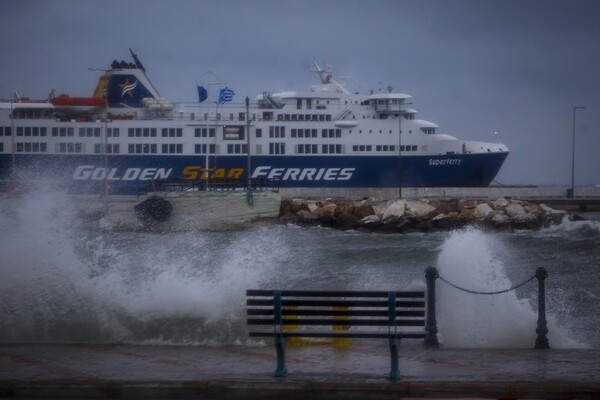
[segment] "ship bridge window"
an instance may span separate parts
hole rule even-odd
[[[65,127],[59,127],[61,128],[53,127],[52,130],[52,136],[55,137],[59,136],[62,137],[70,137],[74,136],[74,128],[70,127],[69,128]],[[19,136],[19,128],[17,128],[17,136]]]
[[[421,131],[425,134],[435,134],[435,128],[421,128]]]
[[[196,154],[213,154],[215,153],[215,144],[195,144],[195,145],[194,149]],[[210,153],[207,153],[207,148],[209,152]]]
[[[162,137],[182,137],[182,128],[162,128],[161,133]],[[136,131],[136,135],[137,137],[137,133]]]
[[[260,128],[256,128],[256,134],[255,132],[256,138],[261,138],[262,136],[262,129]]]
[[[317,129],[292,129],[291,132],[291,137],[296,138],[294,137],[300,138],[304,138],[317,137]]]
[[[285,136],[285,126],[270,126],[269,129],[269,137],[272,138],[284,138]]]
[[[55,150],[55,152],[60,153],[81,153],[85,152],[85,146],[83,143],[63,142],[61,143],[56,143]]]
[[[245,144],[228,144],[227,147],[227,153],[230,154],[243,154],[247,153],[247,145]]]
[[[41,143],[37,142],[33,143],[27,142],[17,142],[16,145],[16,151],[19,152],[31,152],[36,153],[43,152],[47,152],[47,143]]]
[[[353,145],[353,146],[352,150],[356,152],[371,152],[372,150],[372,146],[370,145]]]
[[[300,154],[317,154],[318,152],[318,145],[316,144],[299,144],[297,148],[297,153]]]
[[[0,153],[4,152],[4,143],[0,143]]]
[[[141,144],[137,143],[139,144],[129,144],[128,147],[128,153],[131,154],[153,154],[157,153],[157,144]]]
[[[342,145],[340,144],[323,144],[322,147],[322,153],[325,154],[340,154],[343,152],[342,149]]]
[[[0,127],[0,136],[11,136],[11,127]]]
[[[245,138],[244,131],[244,126],[224,126],[223,131],[223,139],[226,140],[242,140]]]
[[[341,138],[341,129],[322,129],[322,135],[320,135],[324,138]]]
[[[119,137],[120,135],[120,128],[107,128],[107,136],[110,137]],[[151,128],[154,129],[156,133],[156,129],[155,128]]]
[[[183,145],[181,144],[162,144],[162,153],[165,154],[179,154],[183,153]]]
[[[285,154],[285,143],[272,142],[270,143],[269,144],[269,154]]]
[[[401,151],[417,151],[417,145],[401,145],[400,150]]]
[[[106,154],[116,154],[120,153],[120,148],[119,144],[112,144],[108,143],[107,145],[106,143]],[[94,153],[97,154],[101,154],[103,153],[102,148],[103,144],[94,144]],[[154,145],[155,147],[155,151],[156,149],[156,145]]]
[[[90,127],[86,128],[79,128],[79,134],[78,132],[79,137],[100,137],[101,135],[101,129],[99,128],[95,128]]]
[[[194,133],[196,138],[197,137],[207,137],[207,128],[195,128]],[[215,137],[215,128],[209,128],[208,131],[208,136],[211,137]]]

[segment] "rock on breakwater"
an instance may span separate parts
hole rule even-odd
[[[358,201],[326,198],[328,199],[282,199],[279,221],[310,225],[319,225],[342,229],[354,229],[362,231],[388,233],[403,233],[440,231],[460,228],[471,225],[502,231],[511,231],[517,229],[526,229],[533,230],[560,223],[566,215],[565,211],[553,209],[543,204],[536,204],[525,201],[506,198],[500,198],[494,201],[486,200],[458,199],[385,200],[370,198]]]

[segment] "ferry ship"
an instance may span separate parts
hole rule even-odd
[[[304,91],[263,92],[251,101],[247,97],[239,101],[232,90],[220,86],[218,102],[206,100],[208,87],[198,87],[199,103],[173,103],[161,96],[148,78],[144,67],[132,50],[132,62],[116,61],[100,77],[92,97],[51,96],[44,101],[19,98],[0,102],[0,180],[5,188],[8,182],[28,178],[51,180],[73,193],[91,193],[132,194],[158,180],[179,179],[194,181],[211,180],[277,180],[282,187],[428,187],[487,186],[493,181],[509,152],[505,144],[462,140],[439,132],[437,124],[417,118],[417,110],[408,107],[411,96],[388,89],[367,94],[351,93],[334,79],[331,71],[313,63],[321,82]]]

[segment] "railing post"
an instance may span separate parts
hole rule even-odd
[[[438,331],[437,326],[435,306],[435,281],[439,276],[437,269],[431,266],[426,268],[427,296],[427,317],[425,331],[426,331],[425,346],[429,348],[438,348],[439,344],[437,336]]]
[[[536,332],[538,336],[537,336],[535,345],[535,349],[550,349],[549,342],[547,336],[548,331],[545,310],[545,280],[548,275],[546,269],[541,267],[536,270],[535,276],[538,280],[539,285],[538,304],[538,316]]]

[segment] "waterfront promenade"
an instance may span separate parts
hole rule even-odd
[[[396,381],[387,380],[390,365],[389,350],[386,341],[369,341],[344,347],[318,346],[289,347],[287,356],[289,376],[285,378],[274,378],[275,350],[273,346],[227,346],[223,347],[189,346],[91,345],[0,345],[0,397],[43,398],[156,398],[163,399],[186,398],[211,399],[392,399],[432,397],[457,398],[578,399],[600,399],[600,349],[568,349],[535,350],[531,349],[425,349],[419,341],[406,341],[401,347],[400,363],[401,379]]]

